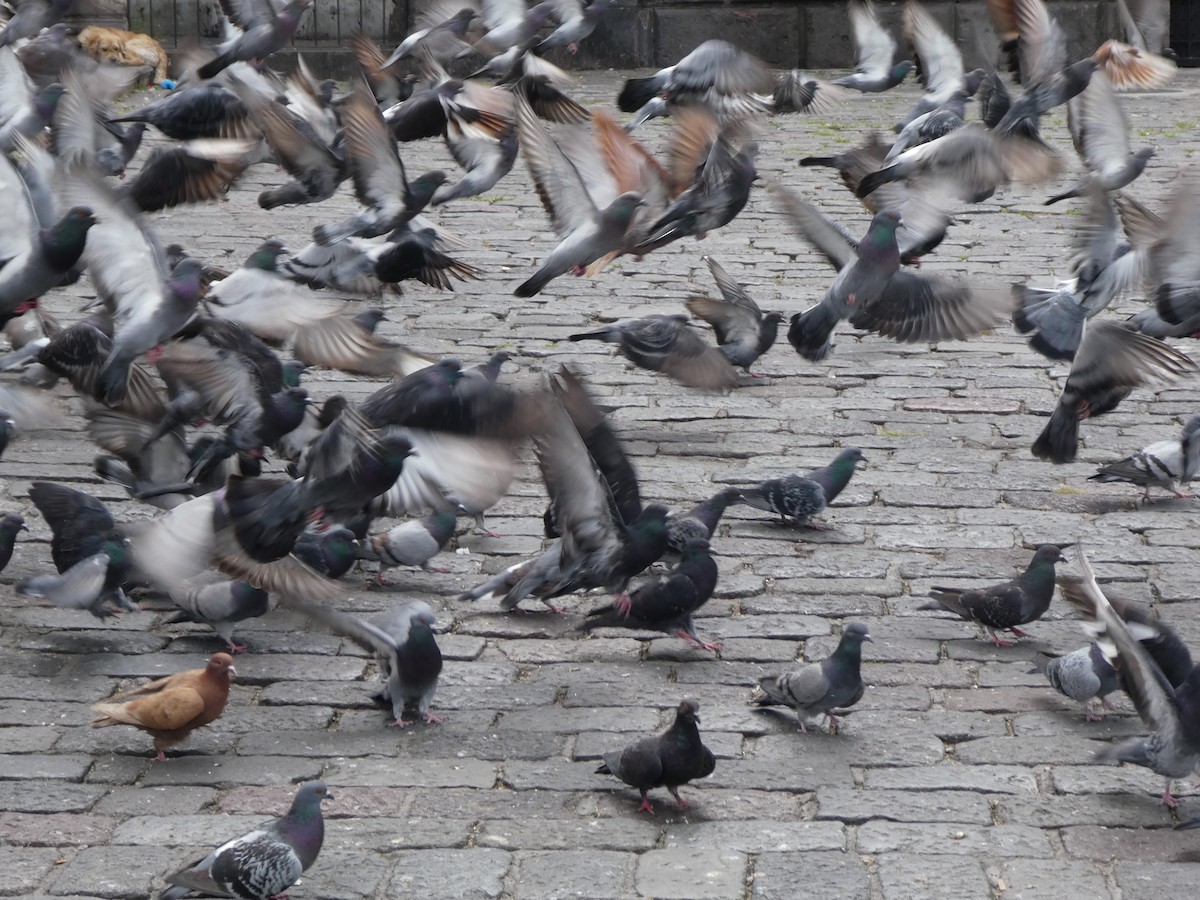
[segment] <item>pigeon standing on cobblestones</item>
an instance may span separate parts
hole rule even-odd
[[[206,857],[167,877],[166,881],[173,886],[160,894],[158,900],[179,900],[193,893],[203,896],[246,898],[253,900],[281,897],[317,859],[323,844],[324,828],[321,806],[322,801],[334,798],[322,781],[312,781],[301,784],[288,813],[220,846]]]
[[[831,711],[856,705],[865,693],[865,685],[861,676],[861,658],[863,641],[873,641],[866,626],[860,623],[852,623],[846,627],[835,651],[821,663],[812,663],[792,672],[761,679],[751,702],[756,707],[787,705],[796,711],[802,733],[807,733],[807,721],[823,714],[829,720],[831,731],[836,729],[836,718]]]
[[[110,700],[92,705],[92,709],[99,714],[92,722],[93,728],[124,724],[141,729],[153,737],[157,762],[166,761],[165,749],[185,742],[193,731],[216,720],[223,712],[228,700],[231,679],[236,673],[231,655],[223,652],[212,655],[205,668],[184,671],[152,681],[136,689],[114,696]]]
[[[1107,699],[1107,695],[1118,689],[1119,685],[1115,669],[1106,659],[1098,644],[1094,643],[1061,656],[1037,655],[1034,660],[1037,670],[1043,673],[1052,687],[1063,695],[1084,705],[1084,714],[1087,721],[1103,721],[1103,716],[1095,712],[1088,704],[1093,699],[1099,699],[1103,707],[1110,710],[1114,708]]]
[[[455,532],[457,518],[455,512],[448,510],[435,510],[423,519],[405,522],[390,529],[370,536],[359,550],[359,559],[379,561],[379,568],[376,580],[381,585],[385,584],[383,573],[388,567],[417,566],[426,571],[444,573],[449,570],[429,566],[430,560],[445,547]]]
[[[1200,468],[1200,414],[1195,414],[1185,424],[1179,438],[1156,442],[1122,460],[1102,466],[1089,480],[1105,483],[1129,483],[1145,489],[1141,499],[1150,500],[1150,487],[1158,487],[1170,492],[1180,499],[1195,498],[1195,494],[1182,492],[1175,484],[1190,482]]]
[[[412,707],[426,724],[442,723],[445,718],[430,712],[442,666],[442,656],[433,632],[437,620],[430,606],[423,601],[414,601],[398,606],[369,622],[327,606],[300,601],[289,606],[336,632],[349,638],[364,648],[375,652],[383,687],[375,699],[391,704],[394,719],[389,726],[404,728],[414,723],[404,718],[405,710]]]
[[[742,490],[741,502],[758,509],[778,514],[785,523],[820,530],[829,529],[828,525],[813,521],[813,517],[819,514],[844,490],[857,468],[857,464],[865,459],[860,448],[849,447],[842,450],[831,463],[805,475],[793,474],[765,481],[758,487]]]
[[[1123,683],[1144,723],[1154,731],[1147,737],[1127,739],[1100,752],[1097,761],[1135,764],[1149,768],[1167,779],[1161,802],[1174,809],[1179,803],[1170,791],[1172,779],[1188,777],[1200,769],[1200,666],[1195,666],[1179,686],[1172,685],[1106,598],[1096,582],[1091,566],[1080,547],[1079,563],[1084,575],[1080,587],[1093,605],[1094,621],[1086,626],[1120,674]]]
[[[1055,544],[1044,544],[1037,547],[1033,558],[1024,572],[1014,580],[982,589],[963,589],[935,586],[929,594],[938,602],[917,607],[922,610],[946,609],[956,613],[963,619],[979,622],[992,631],[992,641],[998,646],[1012,646],[1011,642],[1003,641],[997,632],[1007,629],[1019,637],[1027,636],[1017,626],[1027,624],[1040,618],[1048,609],[1055,591],[1055,564],[1066,561],[1062,554],[1062,546]]]
[[[689,540],[710,540],[721,517],[729,506],[739,501],[741,497],[741,490],[731,487],[723,489],[711,497],[703,501],[687,513],[671,514],[667,520],[668,545],[671,550],[681,554]]]
[[[646,795],[650,789],[665,786],[682,809],[691,805],[679,795],[679,787],[695,779],[707,777],[715,770],[715,756],[702,742],[697,726],[700,722],[698,701],[686,699],[680,703],[673,724],[660,735],[643,739],[621,750],[604,754],[602,765],[596,770],[596,774],[611,774],[640,791],[642,799],[639,809],[652,815],[654,811]]]
[[[230,653],[236,654],[246,650],[246,646],[235,643],[232,638],[235,623],[265,615],[269,609],[269,593],[242,581],[229,580],[198,586],[189,585],[171,592],[172,601],[179,607],[179,611],[166,620],[165,624],[184,622],[201,622],[210,625],[219,637],[227,643]]]

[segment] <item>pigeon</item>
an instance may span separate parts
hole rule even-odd
[[[672,513],[667,519],[668,546],[671,551],[681,554],[687,542],[693,539],[710,540],[721,517],[728,507],[740,501],[742,491],[737,488],[730,487],[723,489],[685,513],[676,514]]]
[[[359,556],[360,550],[357,537],[351,529],[344,526],[337,526],[321,532],[306,531],[296,542],[291,551],[292,555],[314,571],[327,578],[336,579],[346,574],[353,566]]]
[[[40,203],[35,192],[6,154],[0,154],[0,190],[7,199],[9,212],[0,228],[0,259],[5,260],[0,270],[0,321],[6,321],[36,306],[37,298],[63,282],[83,255],[88,233],[96,221],[91,208],[85,205],[74,206],[54,221],[42,221],[42,214],[52,214],[54,203]],[[21,146],[30,159],[54,169],[44,151],[22,141]]]
[[[540,198],[561,241],[546,258],[536,273],[516,288],[514,295],[527,298],[537,294],[553,279],[568,272],[582,275],[588,266],[622,246],[639,209],[645,202],[640,195],[628,191],[602,201],[594,200],[579,169],[559,144],[553,140],[526,102],[519,100],[517,106],[518,133],[520,144]]]
[[[528,8],[523,0],[483,0],[481,17],[486,33],[475,45],[476,50],[490,56],[499,55],[513,48],[525,45],[551,22],[554,10],[553,3],[542,2]]]
[[[659,630],[677,636],[700,649],[718,652],[721,644],[702,641],[696,636],[692,616],[711,596],[717,583],[718,573],[707,539],[688,539],[684,546],[679,564],[661,579],[641,585],[625,598],[588,612],[583,627],[587,630],[603,627],[616,627]]]
[[[1085,625],[1118,673],[1142,720],[1154,732],[1147,737],[1126,739],[1098,753],[1097,761],[1135,764],[1148,768],[1167,779],[1161,802],[1174,810],[1178,802],[1170,791],[1172,779],[1188,777],[1200,768],[1200,666],[1194,667],[1182,683],[1173,686],[1102,593],[1083,550],[1078,548],[1079,564],[1083,574],[1080,586],[1093,605],[1094,622]]]
[[[326,606],[300,601],[293,605],[295,609],[335,632],[346,636],[365,649],[374,651],[378,661],[380,678],[385,684],[376,699],[390,703],[394,718],[389,727],[407,727],[414,723],[404,718],[405,710],[412,707],[427,725],[441,723],[445,718],[430,712],[442,666],[442,656],[433,633],[436,621],[433,611],[425,601],[414,601],[398,606],[368,622]]]
[[[811,663],[789,673],[762,678],[750,702],[755,707],[778,706],[790,706],[796,711],[802,733],[807,733],[807,722],[820,714],[829,720],[831,732],[836,731],[836,718],[831,711],[851,707],[860,701],[866,691],[860,672],[863,641],[874,641],[863,623],[850,623],[845,629],[834,652],[820,663]]]
[[[567,339],[574,342],[593,340],[618,344],[622,355],[640,367],[653,371],[661,371],[688,386],[708,390],[727,390],[737,385],[737,374],[725,355],[718,349],[709,345],[689,326],[687,315],[653,315],[641,319],[621,321],[595,331],[571,334]]]
[[[896,42],[879,22],[873,4],[868,0],[851,0],[848,7],[851,29],[856,51],[856,72],[836,80],[833,84],[869,93],[878,93],[888,90],[902,82],[915,65],[909,60],[894,63],[897,47]]]
[[[232,24],[242,31],[234,39],[221,47],[219,55],[199,68],[196,75],[201,79],[211,79],[237,61],[248,61],[260,64],[269,56],[289,44],[312,0],[290,0],[281,9],[271,0],[223,0],[221,6]]]
[[[1196,414],[1186,421],[1179,438],[1156,442],[1119,461],[1102,466],[1088,480],[1104,483],[1128,483],[1143,488],[1142,500],[1150,501],[1150,488],[1158,487],[1171,492],[1179,499],[1195,498],[1195,494],[1181,492],[1176,486],[1176,482],[1190,482],[1200,468],[1200,414]]]
[[[269,596],[267,592],[242,581],[227,580],[198,586],[182,583],[170,593],[171,599],[180,610],[165,621],[165,625],[186,622],[198,622],[210,625],[220,638],[225,641],[231,654],[243,653],[247,647],[235,643],[232,638],[233,630],[236,623],[265,615],[269,609]]]
[[[1107,660],[1098,644],[1094,643],[1061,656],[1048,656],[1042,653],[1035,656],[1036,671],[1041,671],[1053,688],[1063,695],[1084,705],[1084,713],[1086,721],[1103,721],[1103,716],[1095,712],[1089,704],[1092,699],[1099,699],[1103,708],[1110,710],[1114,708],[1106,696],[1119,688],[1119,684],[1115,669]]]
[[[1098,71],[1090,80],[1085,90],[1068,102],[1068,125],[1076,149],[1089,172],[1088,177],[1046,200],[1046,206],[1083,194],[1092,184],[1106,192],[1116,191],[1127,186],[1140,175],[1154,154],[1153,148],[1142,148],[1130,154],[1128,123],[1106,76]]]
[[[711,113],[722,127],[768,114],[775,83],[774,76],[761,60],[723,40],[709,40],[702,43],[677,63],[650,76],[630,78],[625,83],[616,102],[620,111],[636,113],[627,129],[632,130],[651,117],[670,114],[678,109],[696,105]]]
[[[1047,424],[1033,444],[1032,451],[1035,456],[1059,464],[1074,461],[1077,453],[1079,423],[1086,418],[1098,416],[1111,411],[1137,387],[1176,380],[1196,372],[1198,367],[1188,356],[1158,339],[1134,332],[1118,323],[1099,321],[1088,325],[1061,394]]]
[[[416,352],[400,343],[389,341],[376,334],[376,325],[386,317],[381,310],[367,309],[355,315],[339,314],[315,318],[295,329],[292,355],[308,365],[329,368],[351,373],[372,376],[406,376],[436,361],[432,358]]]
[[[180,429],[171,428],[158,437],[154,437],[157,430],[153,424],[135,416],[101,407],[86,411],[89,434],[95,442],[115,456],[100,455],[95,458],[94,467],[99,477],[124,487],[131,497],[165,510],[186,502],[196,491],[196,485],[188,481],[187,474],[194,461]]]
[[[165,147],[156,147],[145,161],[136,177],[122,188],[122,192],[141,212],[151,212],[186,204],[201,203],[222,198],[235,180],[244,172],[252,160],[253,142],[244,140],[206,139]]]
[[[448,569],[429,566],[430,560],[445,547],[455,532],[456,516],[454,511],[438,508],[422,519],[402,523],[389,530],[372,535],[359,551],[359,558],[378,561],[380,566],[375,581],[381,585],[387,584],[382,575],[387,568],[401,566],[419,566],[422,570],[437,573],[447,573]]]
[[[25,140],[36,143],[52,120],[58,103],[65,93],[65,87],[60,83],[54,82],[38,89],[30,82],[18,58],[10,47],[0,47],[0,149],[7,153],[17,147],[20,141]]]
[[[1126,41],[1110,40],[1104,42],[1093,55],[1117,91],[1161,88],[1176,74],[1175,52],[1167,43],[1170,13],[1170,0],[1133,0],[1134,10],[1132,15],[1126,0],[1117,0],[1117,10]]]
[[[654,811],[647,796],[649,789],[665,786],[682,809],[691,806],[679,795],[679,787],[693,780],[707,777],[715,770],[715,756],[702,742],[697,727],[700,722],[698,701],[686,698],[679,704],[673,724],[660,735],[645,738],[623,749],[604,754],[602,763],[595,774],[611,774],[640,791],[642,800],[639,810],[653,815]]]
[[[380,71],[387,69],[404,58],[417,57],[423,48],[436,59],[446,60],[465,51],[470,52],[470,46],[464,38],[472,22],[479,17],[478,11],[466,5],[450,16],[425,27],[415,30],[399,43],[391,54],[376,67]]]
[[[16,513],[6,513],[0,519],[0,571],[4,570],[11,560],[14,550],[17,537],[20,531],[27,530],[24,518]]]
[[[54,25],[65,16],[73,0],[20,0],[11,16],[0,33],[0,47],[14,45],[25,39],[34,37],[44,29]]]
[[[556,47],[565,47],[572,56],[577,53],[579,43],[594,31],[600,18],[610,7],[612,0],[591,0],[586,5],[580,0],[554,0],[554,15],[559,24],[552,32],[535,46],[534,51],[539,56]]]
[[[718,349],[732,365],[742,368],[748,374],[755,375],[750,370],[755,361],[773,346],[783,314],[778,312],[763,313],[742,285],[735,281],[717,261],[710,257],[704,258],[723,298],[719,300],[704,296],[691,296],[686,303],[689,312],[713,326],[718,342]]]
[[[236,93],[220,83],[204,83],[184,89],[178,89],[136,111],[108,119],[112,123],[150,124],[168,137],[180,141],[221,138],[228,139],[245,139],[257,136],[249,111]]]
[[[101,552],[109,559],[101,599],[113,607],[123,609],[138,609],[123,595],[122,584],[128,580],[132,567],[132,554],[129,540],[116,525],[106,506],[98,499],[69,487],[49,482],[33,482],[29,489],[29,496],[52,530],[51,555],[56,569],[62,575],[87,558]],[[94,614],[99,615],[98,607],[92,606]]]
[[[553,518],[562,537],[550,543],[538,557],[518,563],[459,597],[473,601],[496,594],[502,595],[502,607],[511,610],[525,597],[535,596],[549,606],[553,597],[598,586],[619,595],[625,591],[631,579],[661,557],[667,546],[666,519],[669,510],[661,504],[642,505],[635,471],[605,419],[573,375],[564,366],[552,382],[552,395],[543,400],[543,427],[534,436],[535,448],[553,507]]]
[[[899,130],[928,113],[956,105],[961,109],[968,96],[973,95],[984,72],[981,68],[968,77],[964,73],[962,55],[956,43],[931,13],[917,0],[907,0],[903,13],[905,35],[911,43],[920,62],[920,71],[926,90],[914,108],[896,130]]]
[[[739,501],[757,509],[777,513],[784,523],[821,530],[831,527],[811,520],[824,510],[842,491],[849,482],[857,468],[858,463],[865,460],[861,450],[855,447],[847,447],[840,452],[831,463],[806,475],[792,474],[765,481],[759,486],[741,491]]]
[[[434,193],[446,180],[445,172],[436,169],[409,182],[392,136],[365,82],[360,82],[342,107],[342,117],[346,156],[358,201],[365,207],[364,211],[334,225],[321,225],[314,229],[313,239],[321,244],[331,244],[352,236],[375,237],[405,226],[427,206]]]
[[[998,631],[1007,630],[1019,637],[1028,636],[1017,627],[1038,620],[1048,609],[1055,591],[1055,564],[1066,561],[1059,544],[1044,544],[1039,546],[1025,571],[1013,580],[982,589],[963,589],[935,586],[929,593],[937,602],[920,606],[920,610],[947,609],[970,621],[979,622],[991,631],[992,641],[996,646],[1014,646],[1000,637]]]
[[[179,900],[190,895],[249,898],[256,900],[285,896],[287,891],[316,860],[323,845],[324,831],[321,802],[335,798],[322,781],[308,781],[300,785],[287,814],[258,826],[246,834],[225,843],[203,858],[165,878],[171,887],[159,894],[158,900]]]
[[[103,595],[109,564],[109,557],[103,553],[96,553],[75,564],[60,575],[39,575],[24,579],[15,586],[16,593],[24,596],[42,598],[59,607],[70,609],[85,609],[102,620],[114,612],[106,603]]]
[[[1163,321],[1172,325],[1193,324],[1200,313],[1200,235],[1194,226],[1200,215],[1200,181],[1191,170],[1182,172],[1172,183],[1172,201],[1166,215],[1156,223],[1152,218],[1146,229],[1152,235],[1148,251],[1149,271],[1146,277],[1146,288],[1152,289],[1156,310]]]
[[[93,728],[127,724],[145,731],[153,737],[158,763],[166,760],[165,750],[186,741],[193,731],[216,720],[222,713],[227,703],[231,679],[237,675],[230,654],[222,652],[213,655],[204,668],[185,671],[152,681],[136,689],[115,695],[110,700],[94,704],[92,708],[98,715],[92,722]]]
[[[1058,282],[1054,288],[1038,288],[1025,285],[1013,285],[1013,323],[1021,333],[1031,333],[1030,346],[1050,359],[1074,359],[1083,339],[1086,322],[1108,306],[1118,295],[1140,288],[1147,275],[1149,264],[1149,251],[1122,241],[1114,205],[1107,192],[1098,185],[1089,183],[1084,192],[1087,201],[1086,212],[1075,232],[1075,253],[1072,263],[1074,274],[1072,279]]]
[[[105,324],[105,317],[96,316],[63,329],[41,348],[37,356],[38,363],[55,375],[67,378],[77,393],[85,397],[98,398],[100,377],[112,348],[112,339],[98,327]],[[125,395],[113,408],[149,421],[159,421],[165,415],[165,408],[159,396],[157,386],[148,371],[136,362],[130,365]]]

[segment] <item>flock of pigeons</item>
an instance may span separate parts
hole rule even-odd
[[[130,115],[114,116],[109,105],[129,76],[81,56],[56,18],[62,6],[24,0],[0,40],[0,179],[13,214],[0,225],[0,313],[13,348],[0,367],[19,374],[0,391],[6,423],[0,438],[61,422],[45,389],[65,377],[83,401],[89,433],[103,450],[95,472],[165,512],[152,520],[118,524],[100,500],[63,484],[35,482],[28,496],[52,529],[51,557],[58,574],[25,578],[17,592],[103,617],[137,608],[125,591],[146,586],[168,593],[184,619],[209,623],[228,646],[203,668],[172,675],[95,705],[95,727],[128,724],[151,734],[158,757],[222,714],[234,674],[234,625],[282,604],[376,652],[393,726],[442,720],[431,709],[442,664],[432,607],[414,601],[369,622],[339,611],[340,579],[360,560],[426,569],[454,535],[458,516],[483,518],[510,487],[521,443],[532,442],[549,496],[545,549],[463,594],[464,599],[497,598],[504,610],[598,588],[612,595],[581,627],[666,631],[710,652],[692,620],[718,584],[710,540],[726,507],[742,503],[811,529],[865,458],[850,446],[820,470],[722,491],[685,513],[642,501],[634,467],[584,384],[565,367],[538,384],[502,385],[503,351],[473,369],[378,337],[381,309],[351,310],[331,292],[380,297],[411,278],[441,290],[482,273],[446,252],[466,246],[424,218],[426,208],[488,192],[522,155],[559,241],[513,294],[529,298],[565,274],[595,276],[622,254],[636,257],[728,225],[744,207],[755,179],[756,129],[762,116],[813,109],[850,91],[886,91],[913,71],[867,1],[848,4],[859,55],[857,72],[830,84],[791,71],[781,81],[749,53],[714,39],[670,68],[627,82],[617,102],[630,124],[570,99],[570,78],[540,54],[587,38],[608,2],[498,0],[437,15],[387,56],[363,36],[354,41],[362,72],[343,96],[300,66],[284,84],[263,63],[292,37],[312,0],[221,0],[232,30],[223,46],[186,61],[176,90]],[[994,67],[965,72],[960,51],[920,2],[908,0],[903,19],[927,91],[888,144],[875,134],[860,148],[801,164],[832,167],[874,216],[860,239],[782,185],[771,185],[787,218],[837,271],[818,304],[790,318],[787,340],[808,361],[826,359],[840,321],[903,343],[969,339],[1009,316],[1047,358],[1073,362],[1061,399],[1032,452],[1058,463],[1075,458],[1080,421],[1110,411],[1136,387],[1193,375],[1197,364],[1162,339],[1200,331],[1200,182],[1185,174],[1168,211],[1158,216],[1124,193],[1153,153],[1132,148],[1117,91],[1161,85],[1174,72],[1155,25],[1165,3],[1120,4],[1128,36],[1077,62],[1066,58],[1066,36],[1040,0],[988,0],[1022,93]],[[1178,779],[1200,766],[1200,669],[1168,626],[1101,593],[1081,552],[1082,579],[1056,579],[1088,619],[1096,643],[1042,665],[1053,686],[1084,702],[1123,686],[1154,733],[1106,755]],[[1086,199],[1071,277],[1054,287],[998,291],[916,271],[950,229],[954,213],[1012,181],[1042,182],[1062,170],[1061,154],[1039,136],[1039,117],[1063,103],[1086,176],[1048,200]],[[715,259],[705,258],[721,297],[693,296],[687,311],[714,326],[715,346],[680,313],[625,321],[569,337],[614,343],[631,362],[701,390],[731,390],[771,346],[784,315],[763,311]],[[258,196],[263,210],[327,200],[349,178],[362,211],[314,230],[313,243],[294,254],[270,239],[230,274],[161,242],[142,213],[220,197],[251,164],[273,160],[291,180]],[[199,893],[258,898],[279,895],[314,861],[321,846],[323,783],[302,784],[290,812],[171,876],[164,898]],[[668,731],[605,755],[602,768],[642,793],[663,785],[684,806],[678,787],[712,772],[716,760],[699,738],[699,703],[683,700]],[[794,709],[801,725],[859,702],[865,625],[850,623],[827,660],[762,680],[750,702]],[[985,590],[934,589],[934,607],[1015,635],[1049,608],[1063,546],[1043,545],[1020,577]],[[1180,436],[1101,469],[1096,479],[1177,490],[1200,466],[1199,415]],[[388,380],[357,404],[337,395],[316,405],[300,381],[310,365]],[[37,307],[38,297],[87,273],[99,299],[84,319],[63,326]],[[440,137],[464,173],[407,175],[398,143]],[[1094,319],[1116,296],[1146,288],[1155,304],[1130,322]],[[633,135],[652,116],[673,117],[667,156],[660,160]],[[6,566],[25,521],[13,512],[0,519],[0,560]],[[165,135],[132,178],[117,185],[149,127]],[[670,570],[629,590],[633,579],[664,558]],[[268,455],[289,461],[288,475],[263,473]],[[378,516],[413,518],[373,532]],[[969,98],[978,100],[980,121],[965,122]]]

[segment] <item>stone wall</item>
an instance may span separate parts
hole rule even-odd
[[[854,58],[845,0],[812,0],[808,2],[767,2],[756,0],[618,0],[570,64],[573,68],[638,67],[663,66],[673,63],[703,40],[718,37],[731,41],[778,67],[850,68]],[[336,71],[345,69],[344,47],[352,34],[361,29],[387,46],[396,43],[412,28],[428,0],[316,0],[296,39],[296,49]],[[170,48],[190,36],[213,41],[220,31],[217,0],[78,0],[79,19],[95,15],[109,23],[127,17],[130,28],[152,34]],[[1070,32],[1070,55],[1078,58],[1093,51],[1103,40],[1118,35],[1115,0],[1051,0],[1051,10]],[[925,4],[957,40],[970,66],[978,62],[980,47],[990,53],[995,44],[982,0],[931,0]],[[877,2],[881,18],[898,35],[902,2]]]

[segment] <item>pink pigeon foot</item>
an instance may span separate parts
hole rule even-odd
[[[377,585],[381,587],[389,586],[392,584],[383,577],[384,570],[380,569],[377,573],[374,580]]]
[[[578,43],[573,42],[567,46],[567,48],[570,54],[573,55],[577,54],[579,47]]]
[[[1107,699],[1107,697],[1101,697],[1101,704],[1105,709],[1110,710],[1115,710],[1116,706]]]
[[[643,796],[642,802],[637,811],[640,812],[645,812],[651,815],[654,815],[654,810],[647,797]]]
[[[1193,493],[1189,493],[1176,491],[1173,495],[1178,499],[1196,499],[1197,495]]]
[[[414,724],[414,721],[406,720],[402,716],[396,718],[393,722],[388,723],[388,727],[408,728]]]
[[[822,532],[835,530],[834,526],[818,520],[810,520],[805,527],[811,530]]]
[[[169,761],[164,751],[161,749],[157,751],[157,754],[153,761],[159,763]]]
[[[245,652],[247,650],[247,646],[238,644],[231,640],[227,640],[228,647],[231,654],[236,654]]]
[[[630,596],[627,592],[623,591],[614,598],[613,604],[616,610],[623,616],[627,618],[631,615],[632,607],[632,601]]]
[[[1174,811],[1177,807],[1179,802],[1178,799],[1173,796],[1170,790],[1170,785],[1168,785],[1164,790],[1161,797],[1162,804]]]
[[[1000,637],[998,633],[992,632],[991,640],[994,645],[1000,647],[1011,647],[1015,646],[1015,642],[1007,641]]]
[[[446,567],[424,566],[423,570],[430,573],[437,574],[448,574],[452,571],[450,568]]]
[[[426,711],[423,715],[425,724],[441,724],[446,721],[446,717]]]
[[[1028,633],[1023,632],[1020,628],[1014,627],[1009,629],[1008,630],[1014,635],[1021,638],[1028,637]]]
[[[1085,720],[1089,722],[1100,722],[1104,721],[1104,716],[1095,712],[1090,706],[1084,706],[1084,712]]]

